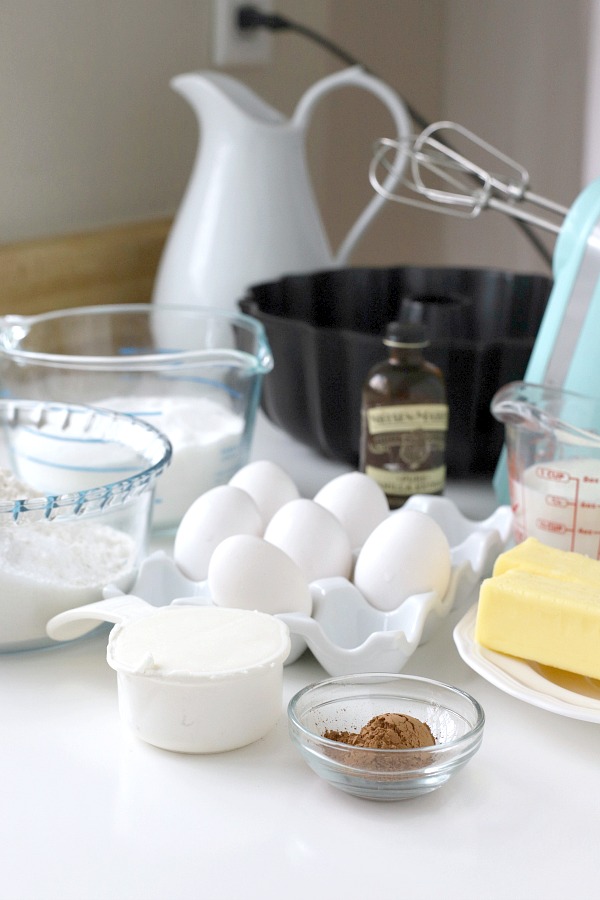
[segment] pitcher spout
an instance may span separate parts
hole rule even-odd
[[[270,125],[283,125],[287,120],[283,115],[264,101],[243,83],[225,74],[211,71],[199,71],[177,75],[170,82],[172,88],[188,101],[204,125],[211,124],[211,114],[215,114],[214,123],[229,128],[231,118],[239,117]]]

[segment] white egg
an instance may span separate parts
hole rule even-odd
[[[435,591],[442,597],[448,588],[451,572],[451,556],[449,543],[442,529],[434,519],[421,511],[400,509],[391,515],[372,532],[359,552],[354,571],[354,584],[372,606],[383,611],[389,611],[399,607],[404,600],[411,595]]]
[[[215,549],[208,566],[208,589],[216,606],[256,610],[267,613],[296,612],[311,616],[312,600],[307,581],[299,567],[279,548],[259,537],[247,535],[238,535],[227,538]]]
[[[252,497],[240,488],[229,485],[221,485],[209,490],[196,499],[185,513],[178,527],[175,538],[173,554],[175,563],[185,576],[195,581],[206,580],[209,561],[214,550],[224,539],[232,535],[241,534],[261,535],[264,529],[264,524],[259,511]]]
[[[360,548],[370,534],[389,514],[389,506],[384,490],[370,477],[364,473],[356,471],[346,473],[331,480],[315,495],[314,501],[325,507],[338,518],[348,535],[353,549]]]
[[[230,479],[229,484],[245,490],[254,500],[261,514],[266,525],[278,509],[286,503],[299,497],[299,490],[289,475],[277,465],[267,460],[258,460],[243,467]]]
[[[337,576],[350,577],[353,562],[352,551],[349,538],[339,521],[331,512],[312,500],[300,498],[289,502],[279,509],[268,524],[264,534],[266,540],[283,550],[301,569],[309,582],[323,577]]]

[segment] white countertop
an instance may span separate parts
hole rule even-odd
[[[444,898],[448,900],[526,900],[598,897],[597,871],[598,799],[600,795],[600,729],[597,725],[568,719],[511,698],[478,676],[458,657],[451,630],[467,609],[460,603],[430,641],[416,651],[404,671],[450,682],[472,693],[485,708],[486,724],[482,749],[451,782],[432,794],[404,802],[378,803],[357,799],[327,786],[310,771],[289,741],[284,706],[278,726],[263,740],[231,753],[192,757],[163,751],[137,741],[119,722],[115,674],[105,662],[106,633],[56,649],[0,656],[0,897],[7,900],[245,900],[277,898]],[[260,418],[253,456],[280,462],[307,496],[346,468],[320,458]],[[495,503],[489,481],[450,485],[447,493],[467,516],[480,519],[491,512]],[[301,687],[326,675],[309,653],[285,670],[284,703]]]

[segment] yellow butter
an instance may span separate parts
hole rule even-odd
[[[534,538],[528,538],[511,549],[499,555],[496,560],[493,571],[494,576],[500,575],[511,569],[517,569],[548,576],[553,577],[561,581],[571,581],[596,585],[600,588],[600,562],[584,555],[547,546]]]
[[[477,614],[475,636],[476,641],[489,649],[590,677],[600,678],[600,587],[558,577],[539,574],[521,569],[510,569],[502,574],[486,579],[481,586]]]

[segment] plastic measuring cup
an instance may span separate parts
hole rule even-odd
[[[491,410],[495,418],[504,424],[510,498],[514,517],[514,535],[517,542],[532,536],[548,545],[561,549],[575,551],[594,558],[600,558],[600,398],[592,398],[550,387],[522,382],[513,382],[500,389],[492,399]]]

